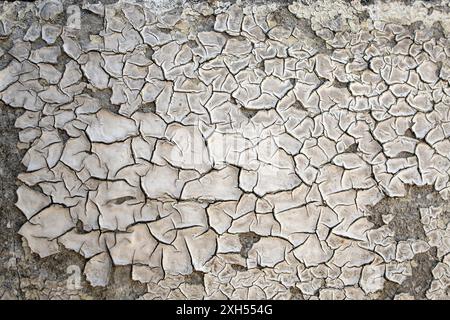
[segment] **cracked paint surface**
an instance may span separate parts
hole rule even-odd
[[[0,2],[0,99],[5,107],[24,109],[14,124],[20,129],[18,149],[25,150],[23,157],[24,172],[20,173],[16,205],[27,219],[18,232],[31,251],[44,258],[66,249],[75,251],[86,260],[83,272],[91,286],[108,287],[115,268],[130,266],[132,279],[146,285],[141,299],[440,299],[449,297],[450,269],[450,86],[450,8],[445,1],[430,4],[419,1],[409,4],[397,3],[398,10],[382,2],[336,1],[303,1],[291,3],[191,2],[160,12],[154,1],[128,1],[73,4],[68,1],[45,0],[34,3]]]

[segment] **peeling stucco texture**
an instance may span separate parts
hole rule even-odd
[[[17,162],[2,166],[2,192],[16,194],[3,199],[1,233],[11,229],[19,241],[9,239],[3,249],[16,254],[0,269],[0,297],[9,298],[259,299],[445,299],[450,297],[450,7],[449,1],[254,1],[67,1],[45,0],[33,2],[0,2],[0,107],[2,111],[2,146],[10,138],[9,150],[2,148],[2,158],[16,153]],[[83,288],[67,289],[65,270],[49,269],[41,276],[22,276],[14,286],[6,273],[26,268],[25,255],[39,261],[67,255],[81,267]],[[27,281],[40,283],[42,292],[27,296]],[[59,272],[58,281],[46,281],[49,272]],[[3,179],[10,165],[21,169]],[[114,297],[104,292],[109,289],[118,293]],[[122,284],[115,280],[122,269]]]

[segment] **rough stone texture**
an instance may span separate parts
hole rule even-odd
[[[447,1],[264,1],[70,1],[44,0],[34,2],[0,2],[0,180],[2,196],[0,206],[0,298],[5,299],[444,299],[450,298],[450,7]]]

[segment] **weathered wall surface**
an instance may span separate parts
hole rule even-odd
[[[449,298],[450,264],[450,7],[448,1],[256,1],[83,1],[48,0],[32,2],[0,2],[0,181],[1,185],[0,226],[0,296],[4,299],[82,298],[87,299],[437,299]]]

